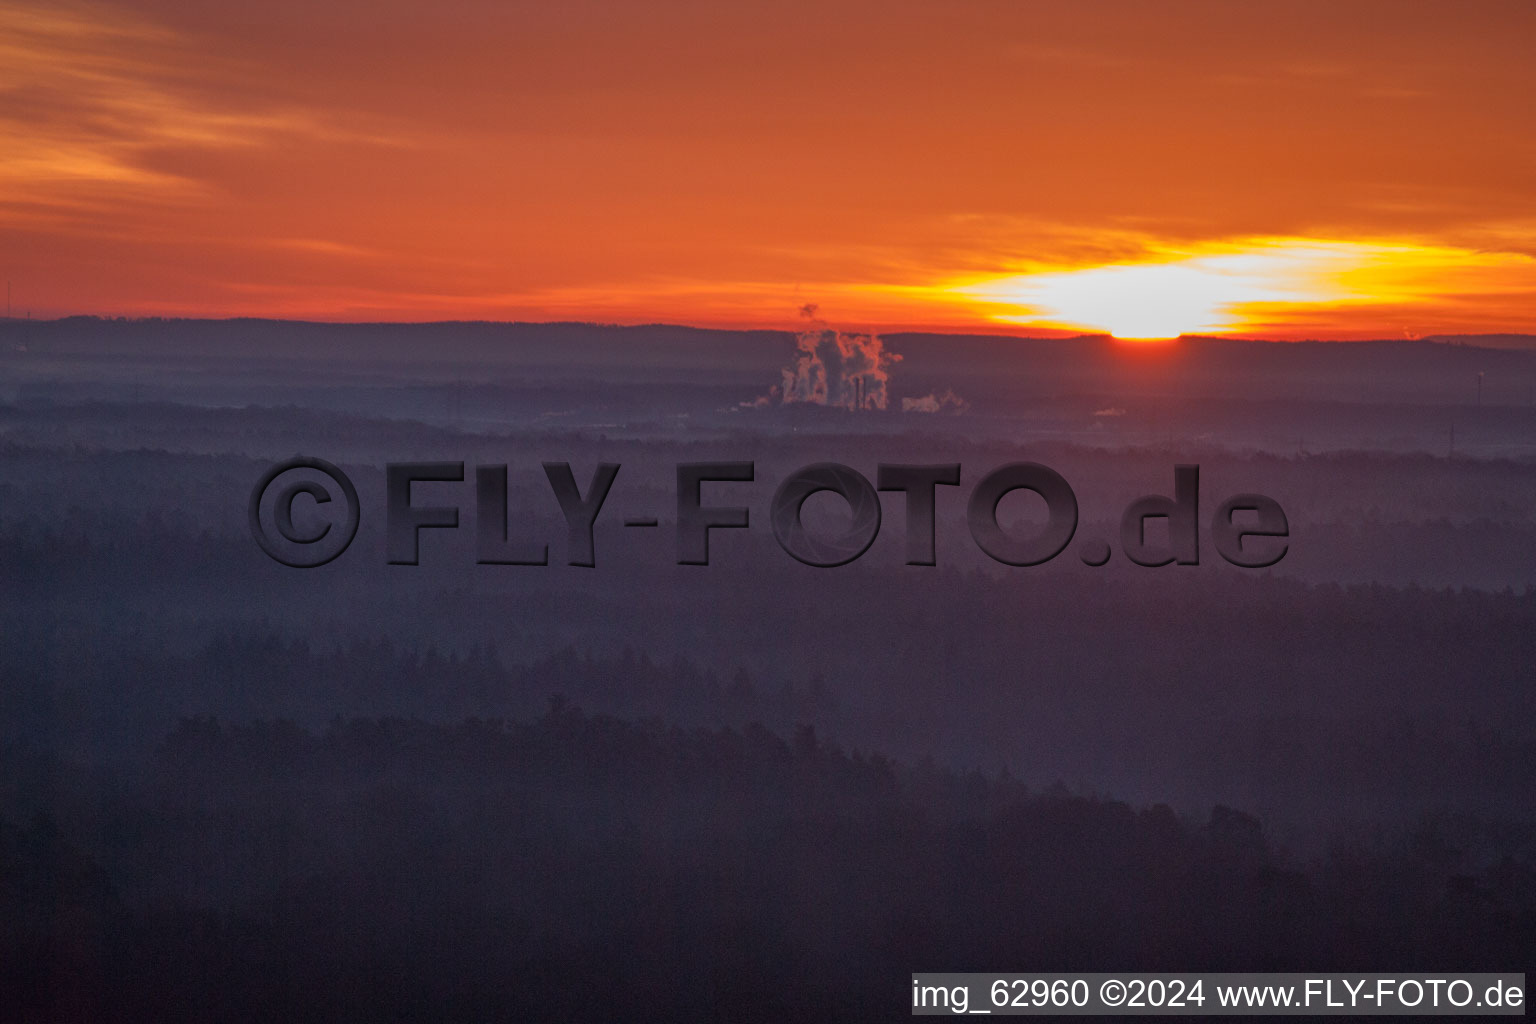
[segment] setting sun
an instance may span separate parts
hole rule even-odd
[[[1436,298],[1427,281],[1476,276],[1490,292],[1500,291],[1497,281],[1531,283],[1536,277],[1536,261],[1520,254],[1490,254],[1458,249],[1405,244],[1280,239],[1235,243],[1204,254],[1150,254],[1148,261],[1019,274],[954,285],[951,293],[981,303],[992,320],[1035,327],[1109,333],[1120,339],[1160,339],[1192,334],[1217,334],[1271,326],[1273,319],[1304,319],[1308,308],[1351,306],[1401,309]]]
[[[1104,266],[1072,271],[1007,278],[963,289],[973,296],[1002,305],[1028,308],[1031,312],[996,314],[1004,322],[1033,323],[1041,321],[1050,326],[1105,332],[1124,339],[1149,339],[1221,331],[1237,320],[1231,310],[1239,303],[1277,298],[1265,282],[1246,275],[1226,273],[1197,260],[1169,264]]]

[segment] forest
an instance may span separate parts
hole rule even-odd
[[[1095,341],[1010,342],[901,336],[883,410],[762,403],[794,345],[779,335],[566,326],[327,327],[249,322],[64,321],[0,331],[0,683],[0,1002],[13,1020],[847,1019],[905,1013],[915,970],[1522,970],[1536,949],[1536,409],[1526,403],[1530,353],[1426,342],[1399,349],[1196,342],[1131,364]],[[935,492],[935,565],[908,564],[906,495],[884,491],[880,534],[856,561],[821,569],[790,558],[773,532],[772,494],[801,466],[840,462],[875,482],[880,464],[960,464],[963,483]],[[265,471],[296,454],[333,462],[356,484],[362,514],[355,542],[318,569],[274,562],[252,536],[247,507]],[[1070,481],[1080,511],[1073,546],[1043,566],[1004,565],[978,548],[966,518],[969,492],[995,466],[1045,464]],[[1137,565],[1120,546],[1122,510],[1142,495],[1176,496],[1176,465],[1199,465],[1199,564]],[[679,564],[677,466],[746,459],[755,479],[711,486],[705,504],[747,507],[750,527],[711,531],[709,565]],[[413,505],[456,505],[460,528],[420,530],[418,564],[390,564],[387,465],[464,461],[465,481],[414,484]],[[1284,559],[1260,569],[1222,559],[1206,528],[1221,499],[1243,492],[1273,497],[1290,527]],[[507,465],[505,535],[549,543],[547,565],[480,564],[474,465]],[[601,463],[619,464],[583,566],[544,462],[566,463],[583,496]],[[1043,527],[1044,502],[1016,493],[997,502],[999,528],[1023,537]],[[833,536],[850,522],[847,507],[820,493],[805,501],[806,529]],[[1102,567],[1078,550],[1097,540],[1112,551]],[[1456,382],[1486,370],[1480,401]]]

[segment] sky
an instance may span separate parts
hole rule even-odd
[[[13,315],[262,316],[341,320],[570,320],[790,327],[808,302],[838,326],[1162,337],[1185,333],[1336,339],[1536,331],[1536,5],[1526,0],[1211,3],[849,0],[403,3],[398,0],[162,0],[86,5],[0,1],[0,272],[10,284]]]

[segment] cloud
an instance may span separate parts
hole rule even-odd
[[[297,135],[314,138],[386,141],[384,134],[350,129],[331,115],[290,105],[264,104],[248,95],[240,104],[216,97],[220,86],[255,74],[232,61],[203,54],[194,39],[108,7],[0,4],[0,184],[8,202],[65,205],[87,201],[103,189],[127,189],[165,199],[185,200],[206,195],[208,190],[193,175],[175,171],[161,155],[170,151],[264,147]]]
[[[1536,259],[1520,252],[1494,252],[1400,240],[1353,240],[1310,238],[1258,238],[1154,249],[1144,259],[1053,270],[1031,269],[1025,273],[959,284],[952,290],[975,300],[1001,322],[1107,332],[1123,338],[1164,338],[1182,335],[1284,330],[1305,325],[1310,315],[1369,318],[1374,333],[1398,333],[1402,317],[1418,317],[1421,324],[1469,299],[1483,307],[1510,307],[1536,285]]]

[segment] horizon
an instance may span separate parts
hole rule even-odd
[[[1131,347],[1158,347],[1180,342],[1205,341],[1288,345],[1297,344],[1322,344],[1425,343],[1496,349],[1523,349],[1527,343],[1536,350],[1536,332],[1443,333],[1402,337],[1377,336],[1339,337],[1265,337],[1243,334],[1183,334],[1166,337],[1122,337],[1106,332],[1076,332],[1043,330],[1023,332],[1000,325],[979,325],[973,328],[947,327],[940,325],[894,325],[871,329],[855,323],[847,329],[881,337],[912,336],[1009,341],[1103,341]],[[738,326],[686,322],[682,320],[637,320],[629,322],[573,319],[552,320],[472,318],[382,320],[246,315],[204,315],[190,316],[80,312],[48,317],[0,315],[0,324],[54,324],[83,320],[111,323],[198,323],[221,324],[249,322],[329,327],[422,327],[485,326],[520,327],[582,327],[619,330],[666,329],[727,334],[769,333],[795,335],[807,329],[804,321],[797,325],[765,324]],[[843,330],[845,326],[818,322],[823,329]],[[1502,341],[1506,344],[1477,344],[1481,341]]]

